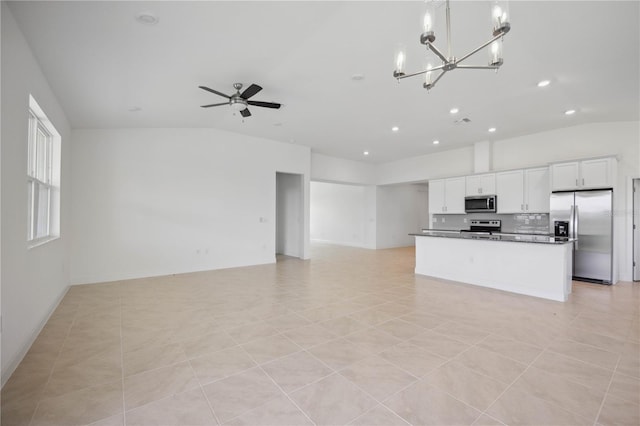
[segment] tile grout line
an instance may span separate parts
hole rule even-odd
[[[191,360],[187,360],[187,362],[194,376],[198,382],[199,386],[199,388],[204,397],[211,412],[215,421],[216,421],[217,425],[222,425],[222,424],[215,411],[208,396],[204,390],[204,388],[196,372],[191,363]]]
[[[264,375],[266,375],[269,379],[292,404],[314,425],[317,425],[304,410],[292,399],[272,377],[263,369],[261,364],[258,363],[251,353],[248,352],[245,348],[241,346],[241,347],[245,352],[252,360]],[[273,398],[258,406],[250,410],[248,410],[229,420],[230,421],[245,414],[261,407],[276,399]],[[282,359],[290,355],[301,352],[306,352],[305,349],[290,339],[289,339],[294,345],[298,346],[302,350],[291,354],[289,354],[279,358],[269,361],[269,363],[277,360]],[[283,336],[288,339],[284,334]]]
[[[42,400],[45,399],[44,393],[47,388],[61,355],[65,344],[77,319],[81,304],[78,304],[78,308],[74,315],[73,319],[66,333],[57,355],[45,384],[42,391],[43,393],[37,403],[30,418],[28,425],[31,426],[35,418],[35,415],[39,407]],[[68,291],[65,295],[65,299],[68,293]]]
[[[495,405],[498,400],[509,390],[514,386],[517,382],[533,365],[548,349],[549,345],[547,345],[535,359],[526,367],[524,371],[517,376],[512,383],[508,385],[503,392],[499,394],[496,398],[482,413],[490,416],[487,412],[491,407]],[[579,414],[560,405],[550,401],[544,398],[536,397],[534,394],[533,396],[563,410],[586,420],[581,414]],[[588,387],[579,383],[577,383],[583,386]],[[552,374],[556,376],[554,373],[549,373]]]
[[[121,351],[120,349],[121,363],[121,374],[122,396],[122,414],[123,426],[127,426],[126,411],[125,388],[125,372],[124,355],[123,332],[123,315],[122,298],[121,294],[119,298],[120,302],[119,306],[120,316],[120,325],[119,329],[120,333],[120,343]]]
[[[609,391],[613,382],[616,372],[618,366],[622,357],[620,355],[613,371],[610,379],[606,389],[605,390],[602,400],[594,421],[594,426],[597,425],[600,416],[606,400],[609,394]]]

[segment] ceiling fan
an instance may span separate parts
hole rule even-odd
[[[252,84],[240,94],[240,90],[244,86],[240,83],[234,83],[233,86],[236,90],[236,93],[230,96],[207,87],[203,86],[198,87],[202,89],[228,99],[227,102],[205,105],[201,106],[202,108],[206,108],[224,105],[230,105],[234,110],[239,111],[243,118],[251,116],[248,105],[277,109],[281,108],[281,104],[268,102],[254,101],[248,100],[263,89],[257,84]]]

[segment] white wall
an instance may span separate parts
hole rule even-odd
[[[428,226],[427,197],[426,185],[406,184],[402,185],[374,186],[351,185],[320,182],[311,182],[311,236],[312,240],[344,245],[376,249],[409,246],[414,245],[414,238],[408,235]]]
[[[275,262],[276,172],[304,174],[304,208],[305,212],[303,258],[308,257],[308,227],[310,148],[210,129],[120,129],[116,130],[74,130],[72,156],[74,167],[73,194],[73,227],[71,283],[88,283]]]
[[[474,165],[474,148],[474,146],[445,151],[433,154],[415,157],[382,164],[378,165],[376,169],[376,184],[381,185],[415,182],[423,182],[429,179],[452,176],[472,174]]]
[[[301,252],[303,241],[302,242],[303,234],[301,228],[304,222],[303,211],[303,176],[299,175],[284,173],[276,173],[276,253],[297,257],[303,257]]]
[[[370,185],[375,184],[376,178],[376,165],[367,163],[338,158],[315,153],[311,155],[311,180],[316,181]]]
[[[312,240],[350,246],[369,248],[375,248],[375,201],[376,197],[375,187],[358,185],[337,184],[321,182],[311,182],[311,221],[310,234]]]
[[[378,249],[410,246],[415,245],[415,237],[408,234],[418,232],[421,227],[421,205],[426,194],[419,185],[405,184],[401,185],[379,186],[377,192],[377,241],[376,245]]]
[[[64,295],[69,282],[70,200],[71,174],[70,151],[70,127],[63,111],[40,69],[6,4],[2,1],[1,48],[2,82],[1,106],[2,112],[1,145],[1,226],[2,240],[1,244],[2,322],[2,383],[4,384],[26,352],[60,299]],[[26,237],[27,225],[27,188],[26,184],[28,108],[30,92],[32,94],[62,136],[61,193],[61,238],[27,251]]]

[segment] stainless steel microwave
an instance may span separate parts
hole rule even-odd
[[[494,195],[483,195],[479,196],[469,196],[465,197],[465,213],[480,213],[484,212],[495,213],[497,210],[497,197]]]

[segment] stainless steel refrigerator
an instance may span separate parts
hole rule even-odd
[[[550,213],[549,222],[552,234],[555,230],[557,221],[568,222],[569,238],[578,238],[574,245],[573,270],[573,279],[611,285],[613,277],[613,190],[585,190],[583,191],[561,191],[552,193],[550,199]]]

